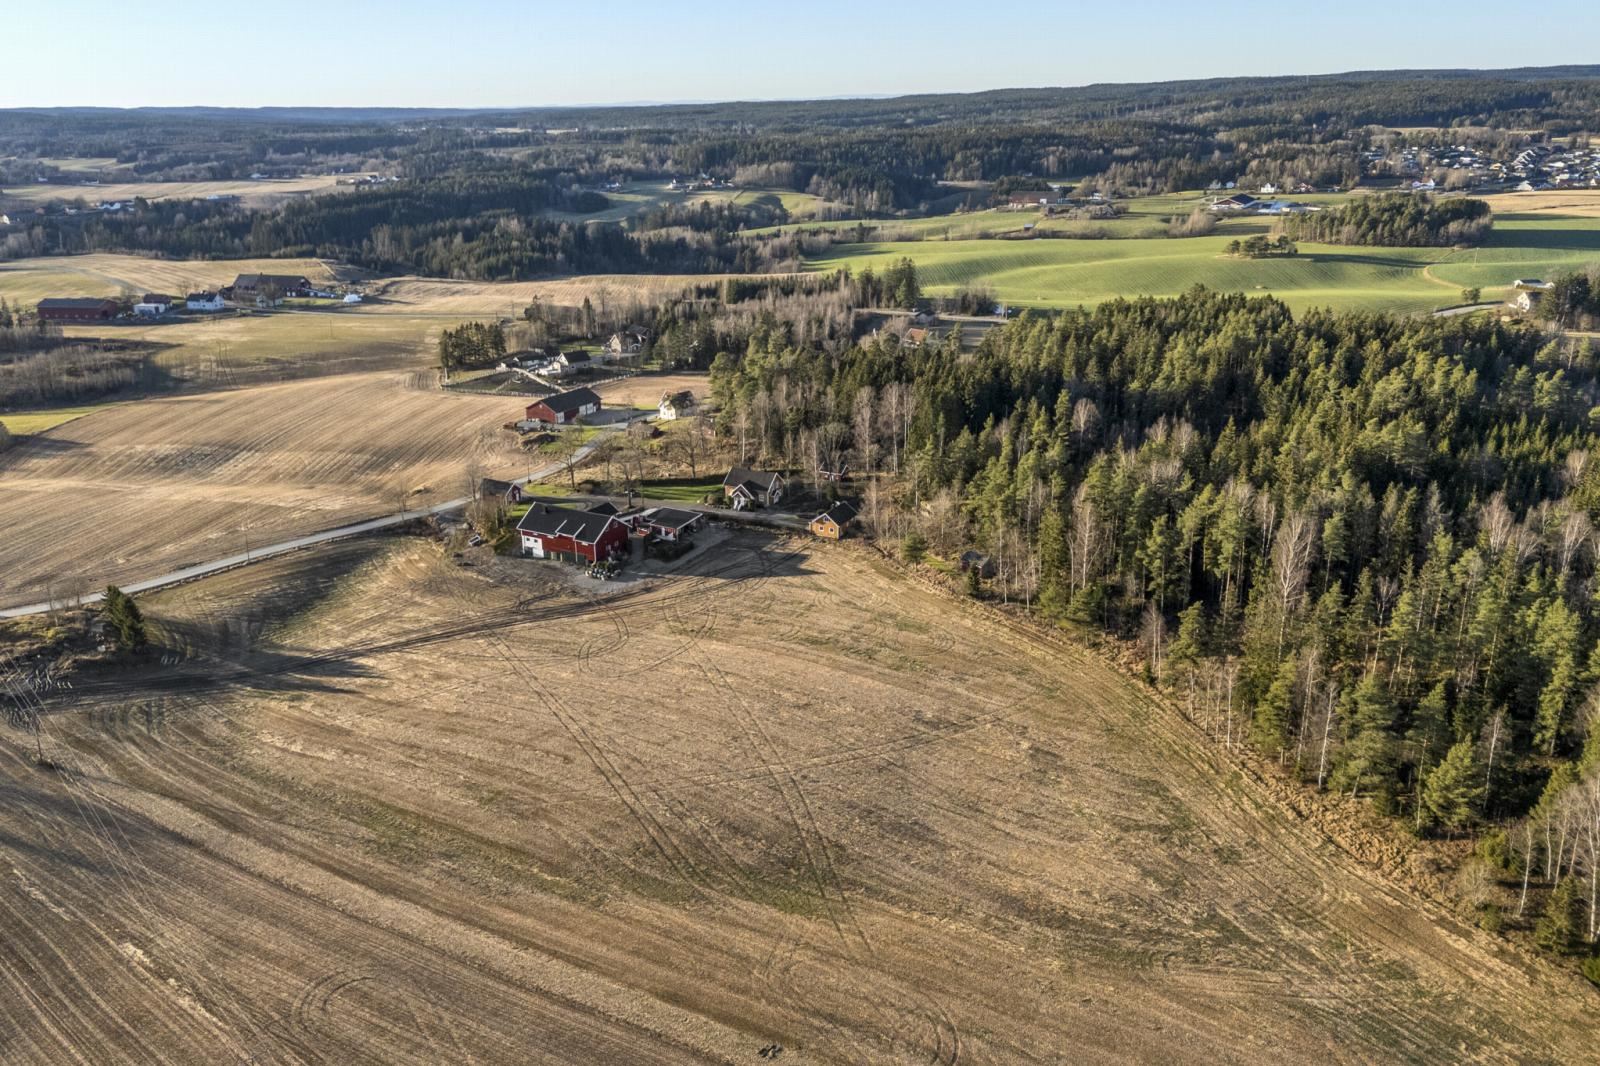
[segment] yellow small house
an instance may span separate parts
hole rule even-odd
[[[815,535],[824,539],[839,540],[843,538],[849,525],[857,515],[857,509],[849,503],[841,500],[836,502],[826,511],[813,518],[809,524],[810,531]]]

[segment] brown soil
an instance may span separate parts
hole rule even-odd
[[[0,754],[0,830],[8,840],[10,890],[0,894],[0,1056],[7,1062],[756,1062],[763,1045],[783,1044],[782,1062],[1557,1062],[1588,1055],[1599,1000],[1555,968],[1524,958],[1393,885],[1282,809],[1254,777],[1236,772],[1181,716],[1147,698],[1094,655],[926,589],[862,552],[740,532],[679,576],[582,600],[538,564],[500,561],[462,570],[422,541],[366,540],[250,569],[147,598],[170,659],[57,697],[46,744],[61,773]]]
[[[515,403],[433,389],[428,372],[363,374],[110,406],[29,440],[0,459],[0,513],[6,516],[0,544],[0,605],[36,602],[76,581],[88,590],[219,558],[257,546],[399,510],[397,488],[422,489],[407,506],[465,497],[465,470],[473,463],[490,473],[527,472],[512,437],[497,428],[520,410]]]

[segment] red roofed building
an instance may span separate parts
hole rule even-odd
[[[523,553],[536,558],[553,558],[594,563],[625,555],[628,551],[629,528],[611,515],[535,504],[523,517],[517,527]]]

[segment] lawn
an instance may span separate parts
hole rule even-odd
[[[1226,257],[1222,253],[1234,230],[1203,238],[1099,240],[1058,239],[879,242],[837,246],[806,265],[813,270],[881,268],[904,256],[916,261],[927,292],[941,296],[965,287],[988,287],[1000,300],[1014,305],[1049,307],[1089,305],[1120,296],[1174,296],[1199,283],[1217,290],[1273,294],[1297,309],[1313,306],[1413,312],[1457,304],[1462,286],[1480,286],[1489,297],[1503,295],[1516,277],[1554,274],[1600,260],[1600,217],[1511,215],[1500,218],[1483,247],[1463,251],[1435,248],[1366,248],[1305,244],[1296,258],[1249,260]]]
[[[0,414],[0,422],[11,432],[19,436],[32,435],[42,433],[99,410],[107,410],[112,404],[58,408],[14,414]]]
[[[698,503],[710,494],[721,494],[722,480],[717,477],[704,478],[674,478],[642,481],[639,487],[639,494],[650,499],[659,499],[677,502]]]

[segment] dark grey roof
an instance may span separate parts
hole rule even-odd
[[[507,496],[516,485],[512,482],[486,478],[480,481],[478,489],[480,498],[485,498],[493,496]]]
[[[682,529],[703,518],[702,512],[667,507],[655,509],[648,513],[647,519],[650,524],[670,529]]]
[[[242,287],[248,289],[271,285],[283,289],[290,289],[310,285],[309,281],[305,276],[297,275],[254,274],[239,274],[235,282],[235,288]]]
[[[104,298],[46,298],[39,301],[38,308],[43,309],[70,309],[97,310],[114,301]]]
[[[563,357],[570,363],[578,363],[591,361],[591,357],[589,353],[579,350],[575,350],[562,353]]]
[[[824,512],[816,516],[813,521],[826,517],[831,517],[839,526],[844,526],[858,515],[859,511],[854,505],[847,501],[839,500],[834,503]]]
[[[534,401],[537,404],[542,404],[548,407],[552,412],[561,413],[576,411],[585,406],[593,405],[598,407],[601,403],[600,397],[592,390],[587,388],[580,388]]]
[[[723,487],[730,489],[742,486],[751,486],[754,491],[769,492],[781,478],[780,474],[734,467],[723,480]]]
[[[518,531],[540,534],[547,536],[569,536],[582,543],[594,544],[614,520],[611,516],[573,509],[534,505],[517,524]]]
[[[603,501],[587,509],[590,514],[613,516],[619,513],[619,508],[608,501]]]

